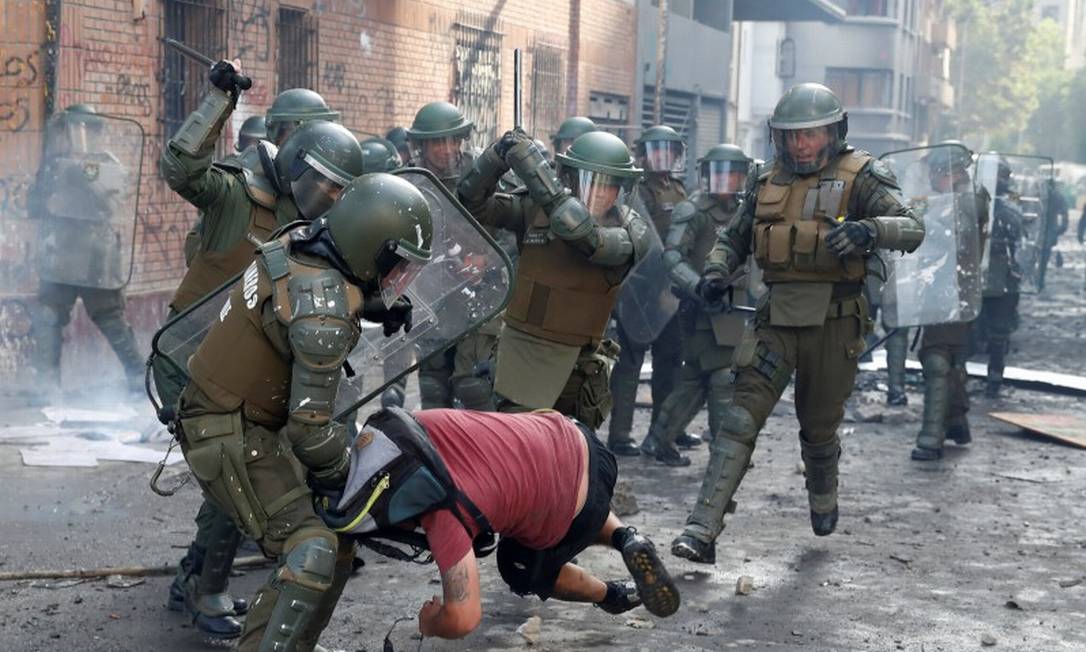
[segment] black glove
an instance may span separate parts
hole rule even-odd
[[[212,66],[209,76],[209,80],[213,86],[236,97],[241,87],[241,81],[242,77],[230,61],[220,60]]]
[[[510,130],[504,133],[500,139],[494,143],[494,152],[504,161],[509,150],[521,140],[527,138],[527,134],[520,128],[514,130]]]
[[[874,235],[871,231],[871,227],[859,221],[847,221],[832,229],[826,236],[825,241],[832,252],[839,257],[843,257],[857,250],[866,251],[874,240]]]
[[[709,305],[718,305],[722,303],[727,295],[727,291],[729,286],[726,279],[717,273],[710,272],[702,276],[695,287],[695,292],[704,304]]]
[[[406,296],[402,296],[395,301],[391,307],[386,310],[381,320],[384,330],[384,335],[388,337],[392,336],[402,328],[405,334],[410,332],[412,328],[412,313],[413,307],[410,299]]]
[[[402,327],[405,333],[411,332],[412,324],[412,311],[413,307],[409,298],[405,295],[398,298],[391,307],[386,308],[381,298],[372,298],[367,300],[364,306],[362,314],[363,319],[376,323],[381,323],[384,327],[384,335],[388,337],[396,333]]]

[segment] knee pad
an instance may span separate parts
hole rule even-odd
[[[951,364],[949,358],[941,352],[931,351],[922,351],[920,358],[924,377],[940,376],[944,376],[948,374],[951,368]]]
[[[439,375],[420,372],[418,377],[420,396],[424,404],[424,408],[431,406],[442,406],[451,407],[451,401],[449,389],[444,377]]]
[[[291,547],[293,537],[287,541],[288,549],[284,557],[283,563],[277,574],[277,580],[283,583],[299,585],[311,590],[324,591],[331,585],[335,573],[337,546],[331,533],[327,537],[318,535],[311,531],[306,538],[302,538]]]
[[[723,412],[723,420],[720,435],[725,438],[752,446],[757,436],[759,427],[751,413],[744,407],[731,403]],[[721,438],[717,437],[714,442]]]

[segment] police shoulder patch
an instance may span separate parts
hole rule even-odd
[[[879,181],[896,189],[901,189],[894,174],[884,161],[877,159],[872,159],[867,168],[871,175]]]

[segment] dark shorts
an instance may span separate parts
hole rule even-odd
[[[523,545],[514,539],[502,538],[497,547],[497,561],[501,576],[514,592],[520,595],[535,594],[545,601],[552,595],[556,581],[562,567],[595,542],[610,513],[610,504],[617,476],[617,465],[614,457],[590,429],[582,425],[581,429],[588,443],[589,459],[589,480],[586,502],[561,541],[553,547],[542,550],[534,550]]]

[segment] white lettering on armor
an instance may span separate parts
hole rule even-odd
[[[244,275],[243,294],[247,308],[252,309],[256,306],[257,300],[257,290],[258,272],[256,263],[254,261],[246,270]]]

